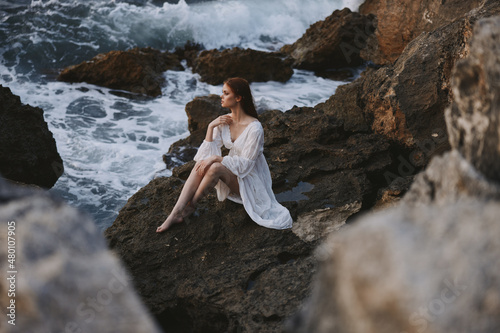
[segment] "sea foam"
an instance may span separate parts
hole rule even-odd
[[[0,38],[4,41],[0,46],[0,84],[7,86],[25,103],[43,108],[46,121],[55,138],[59,152],[64,162],[65,171],[51,191],[60,195],[70,203],[91,214],[102,229],[110,225],[127,199],[157,175],[169,176],[161,157],[174,142],[188,135],[185,105],[196,97],[221,93],[222,86],[213,86],[205,83],[188,68],[182,72],[167,71],[165,75],[166,83],[159,98],[131,99],[114,94],[109,89],[84,83],[70,84],[56,81],[55,77],[61,68],[89,59],[97,53],[139,46],[151,46],[158,49],[171,50],[189,40],[203,44],[207,48],[222,48],[235,46],[266,50],[276,49],[299,38],[311,24],[328,16],[334,9],[343,7],[344,2],[332,0],[310,0],[306,5],[300,0],[211,1],[188,6],[183,0],[177,5],[165,4],[160,7],[149,4],[138,6],[122,2],[96,1],[85,2],[56,0],[44,1],[38,0],[25,7],[0,8]],[[285,111],[295,106],[313,106],[329,98],[341,82],[321,78],[308,71],[296,70],[288,83],[270,82],[251,84],[258,110],[276,109]],[[359,2],[349,2],[353,10]]]

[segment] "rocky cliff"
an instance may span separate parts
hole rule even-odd
[[[500,16],[475,22],[469,56],[455,64],[451,89],[455,98],[446,111],[447,127],[453,150],[433,159],[425,171],[418,175],[410,190],[397,207],[359,219],[352,226],[333,235],[315,251],[321,265],[315,279],[312,296],[300,314],[289,321],[288,332],[492,332],[500,329],[500,259],[500,247],[497,241],[500,225],[497,218],[500,213],[500,185],[498,177],[500,154],[498,142],[500,135],[498,97],[500,92],[498,84],[500,57],[497,48],[500,37]]]
[[[389,64],[397,60],[407,45],[414,39],[424,32],[431,32],[438,28],[466,15],[473,9],[481,6],[486,1],[476,0],[467,1],[455,0],[448,1],[434,0],[415,1],[409,0],[398,0],[394,1],[376,0],[367,0],[359,8],[360,13],[365,15],[374,14],[377,19],[376,29],[374,34],[367,35],[365,42],[367,46],[361,50],[361,57],[377,64]]]

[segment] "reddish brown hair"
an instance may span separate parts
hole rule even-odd
[[[236,77],[227,79],[224,83],[228,85],[231,89],[234,94],[241,97],[241,105],[244,111],[249,115],[253,117],[258,119],[258,115],[255,107],[253,98],[250,87],[248,81],[242,78]]]

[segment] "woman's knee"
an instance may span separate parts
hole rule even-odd
[[[219,162],[213,162],[215,163],[211,164],[207,172],[207,174],[212,175],[210,176],[220,177],[225,167]]]

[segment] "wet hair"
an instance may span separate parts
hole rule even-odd
[[[234,94],[241,97],[241,101],[240,102],[243,109],[245,113],[253,117],[258,119],[258,115],[255,107],[253,98],[250,87],[248,81],[242,78],[236,77],[227,79],[224,83],[228,85],[231,89]]]

